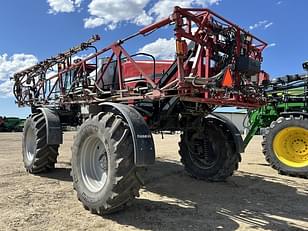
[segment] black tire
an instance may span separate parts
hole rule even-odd
[[[54,168],[55,164],[57,161],[58,151],[59,145],[48,145],[46,138],[46,122],[43,113],[37,113],[39,114],[34,114],[27,118],[25,122],[24,127],[22,141],[22,149],[23,159],[24,165],[27,171],[31,173],[39,173],[47,171]]]
[[[198,123],[191,128],[183,132],[181,136],[181,140],[179,143],[181,160],[187,172],[192,176],[198,179],[212,181],[216,182],[221,181],[225,181],[227,177],[231,176],[235,170],[237,170],[241,158],[240,154],[235,151],[235,146],[233,142],[229,137],[227,131],[224,131],[222,127],[205,120],[202,124]]]
[[[122,209],[131,203],[134,198],[139,195],[139,190],[141,186],[138,173],[139,169],[134,166],[134,147],[131,132],[127,123],[122,117],[111,112],[102,112],[92,118],[90,118],[82,124],[75,138],[72,150],[72,173],[74,189],[76,190],[78,199],[83,203],[84,207],[94,213],[102,215],[112,213]],[[98,149],[102,150],[101,157],[97,158],[103,170],[98,169],[94,171],[89,166],[98,166],[89,156]],[[97,148],[91,149],[90,144],[98,144]],[[105,182],[101,184],[101,180],[104,174]],[[84,158],[90,158],[87,162],[91,164],[86,164]],[[92,172],[99,173],[93,176]],[[100,186],[92,188],[92,185]],[[85,150],[94,150],[92,152]],[[102,174],[100,171],[106,171]]]
[[[270,127],[267,128],[263,137],[262,147],[265,158],[268,163],[281,174],[286,175],[298,177],[308,178],[308,138],[306,133],[306,140],[302,139],[298,142],[303,142],[303,146],[305,150],[305,156],[302,155],[305,160],[303,161],[307,163],[305,166],[297,167],[291,166],[291,163],[289,164],[281,159],[281,153],[275,152],[274,147],[274,139],[279,133],[285,129],[293,127],[294,128],[300,128],[304,129],[308,131],[308,120],[302,117],[294,117],[292,116],[287,118],[281,117],[271,123]],[[286,140],[293,138],[291,136],[290,138],[286,138]],[[297,156],[296,152],[293,153]],[[280,144],[283,145],[283,143]]]

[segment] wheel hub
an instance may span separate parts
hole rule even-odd
[[[105,153],[104,153],[100,154],[100,155],[98,159],[98,161],[100,164],[101,169],[105,172],[107,171],[107,166],[108,168],[107,163],[108,165],[107,160],[107,155],[106,157]]]
[[[300,127],[288,127],[278,132],[273,141],[273,146],[274,152],[279,160],[286,165],[292,167],[303,167],[308,166],[308,130]]]
[[[81,174],[83,182],[89,191],[95,193],[101,190],[104,186],[107,180],[108,168],[108,160],[105,146],[99,137],[94,135],[87,138],[82,144],[80,150],[81,159],[80,164]]]
[[[208,169],[212,167],[216,164],[218,160],[218,156],[213,153],[212,147],[207,137],[200,133],[194,133],[196,134],[192,135],[189,150],[190,148],[191,157],[192,161],[200,168],[204,169]]]
[[[30,125],[27,129],[25,136],[26,136],[25,149],[26,147],[26,156],[29,162],[32,162],[35,156],[36,146],[36,135],[34,130]]]

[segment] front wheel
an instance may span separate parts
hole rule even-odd
[[[74,189],[76,190],[78,199],[83,203],[84,207],[93,213],[102,214],[108,214],[119,210],[123,208],[127,205],[137,196],[141,185],[138,176],[138,169],[134,164],[134,149],[131,131],[126,121],[119,115],[109,112],[102,112],[84,122],[80,128],[75,138],[72,150],[72,173]]]
[[[213,181],[223,181],[228,177],[232,175],[234,171],[238,168],[238,164],[241,159],[240,154],[235,151],[234,145],[222,127],[207,120],[201,120],[198,124],[198,122],[192,127],[184,131],[184,132],[181,136],[181,140],[179,144],[180,149],[179,153],[181,157],[181,161],[189,174],[198,179]]]

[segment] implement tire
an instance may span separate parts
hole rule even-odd
[[[59,145],[48,145],[47,143],[46,123],[44,115],[42,113],[38,113],[32,115],[25,121],[22,140],[22,149],[23,159],[24,165],[27,171],[31,173],[40,173],[54,168],[55,164],[57,161],[58,151]]]
[[[270,127],[266,129],[266,131],[263,137],[262,147],[263,149],[263,153],[267,162],[282,175],[287,175],[291,176],[298,177],[308,178],[308,120],[302,117],[294,117],[292,116],[287,118],[281,117],[271,123]]]
[[[218,126],[208,121],[202,121],[203,125],[197,124],[191,128],[185,130],[181,136],[181,140],[179,143],[181,160],[187,172],[192,176],[198,179],[212,181],[214,182],[225,181],[227,177],[231,176],[235,170],[237,170],[241,158],[240,153],[235,152],[235,146],[221,126]]]
[[[85,208],[96,214],[107,214],[115,212],[122,209],[129,204],[137,196],[139,196],[139,190],[141,185],[137,171],[139,170],[134,164],[134,149],[132,135],[129,126],[122,116],[109,112],[102,112],[97,115],[86,120],[81,126],[74,140],[72,151],[72,170],[73,184],[74,188],[77,192],[77,197],[83,204]]]

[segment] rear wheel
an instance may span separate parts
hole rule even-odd
[[[273,121],[263,137],[263,141],[262,145],[264,154],[266,159],[274,169],[278,170],[279,173],[292,176],[308,177],[308,120],[301,117],[291,117],[287,118],[281,117],[274,121]]]
[[[22,142],[22,149],[23,159],[24,165],[27,171],[33,173],[38,173],[46,171],[54,168],[54,166],[57,161],[58,151],[59,145],[49,145],[47,144],[46,122],[43,113],[37,113],[39,114],[34,114],[28,117],[24,125],[24,128]]]
[[[77,192],[78,199],[83,203],[84,207],[94,213],[101,214],[108,214],[120,210],[131,202],[135,197],[139,195],[140,183],[137,170],[134,164],[134,150],[132,136],[131,132],[127,123],[122,117],[111,112],[106,113],[100,113],[84,122],[80,128],[75,138],[72,150],[72,173],[74,188]]]
[[[240,154],[235,151],[234,145],[223,130],[223,128],[215,124],[205,120],[203,124],[197,123],[193,126],[185,131],[181,136],[181,140],[179,144],[180,148],[179,153],[181,157],[181,160],[187,172],[194,177],[200,179],[212,181],[223,181],[228,177],[232,175],[234,171],[238,168],[238,164],[241,159]]]

